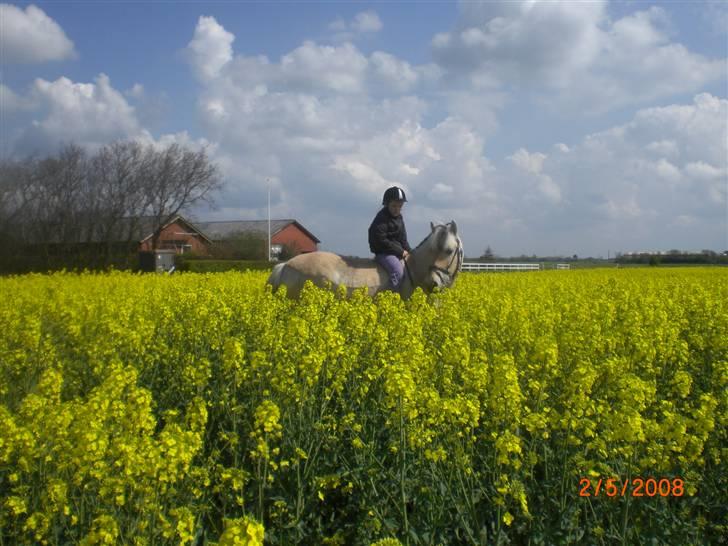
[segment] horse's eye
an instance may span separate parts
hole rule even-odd
[[[449,255],[452,254],[453,250],[449,248],[447,249],[445,249],[445,254]]]

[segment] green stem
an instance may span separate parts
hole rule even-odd
[[[402,410],[402,406],[400,401],[400,446],[402,465],[401,463],[400,480],[400,487],[402,507],[402,511],[404,523],[405,537],[405,543],[409,545],[409,526],[407,514],[407,505],[405,480],[406,472],[406,440]]]
[[[622,531],[622,544],[626,544],[627,527],[629,520],[630,496],[629,494],[625,496],[625,503],[623,512]],[[629,465],[627,471],[627,476],[628,484],[631,480],[632,463],[634,459],[634,450],[633,450]]]

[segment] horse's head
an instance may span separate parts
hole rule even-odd
[[[430,266],[428,279],[430,284],[427,288],[431,289],[437,287],[448,287],[452,285],[461,268],[463,260],[463,248],[462,243],[457,233],[457,226],[454,220],[446,224],[437,224],[431,223],[430,248],[434,257],[434,263]]]

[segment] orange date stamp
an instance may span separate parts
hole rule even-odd
[[[631,479],[623,480],[616,478],[583,478],[579,479],[579,497],[623,497],[627,496],[636,497],[682,497],[685,492],[685,484],[683,478],[646,478],[636,477]]]

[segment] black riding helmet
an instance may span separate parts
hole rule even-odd
[[[382,204],[386,206],[392,201],[400,201],[407,202],[406,196],[403,190],[396,186],[394,186],[387,189],[384,194]]]

